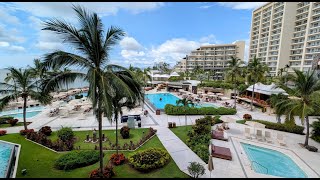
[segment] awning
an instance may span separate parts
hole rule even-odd
[[[261,83],[256,83],[254,89],[255,92],[262,94],[270,95],[273,94],[279,94],[281,93],[285,95],[288,95],[283,89],[276,87],[277,86],[273,83],[269,85],[265,85]],[[245,90],[249,91],[253,91],[253,85],[250,86]]]

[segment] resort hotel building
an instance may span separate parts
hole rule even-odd
[[[252,16],[250,41],[249,54],[249,61],[255,56],[268,65],[270,69],[270,75],[276,75],[280,73],[280,69],[287,67],[289,72],[292,72],[294,68],[305,71],[307,71],[311,66],[315,54],[320,53],[320,2],[270,2],[254,10]]]
[[[178,72],[183,72],[187,71],[191,72],[196,66],[201,66],[199,67],[206,71],[211,70],[212,70],[218,74],[218,73],[222,73],[225,68],[228,67],[228,61],[232,59],[231,58],[232,56],[236,56],[242,60],[244,60],[245,41],[237,41],[231,44],[223,44],[207,45],[201,46],[195,50],[193,51],[188,55],[178,62],[175,67],[175,71]]]

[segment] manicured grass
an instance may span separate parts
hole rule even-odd
[[[14,127],[18,126],[22,126],[25,124],[22,122],[18,122],[16,125],[12,126],[10,126],[12,125],[8,123],[4,124],[0,124],[0,128]],[[32,122],[27,122],[27,125],[31,123]]]
[[[143,136],[143,131],[145,134],[149,131],[148,128],[142,128],[138,129],[130,129],[130,137],[127,139],[123,139],[120,133],[120,128],[118,131],[118,138],[120,147],[122,147],[123,144],[126,143],[130,144],[130,140],[131,141],[136,144]],[[73,145],[76,147],[80,146],[80,149],[93,150],[96,144],[97,145],[99,144],[97,143],[87,143],[83,141],[86,139],[86,135],[89,134],[89,137],[92,138],[92,130],[88,130],[86,131],[74,131],[75,136],[77,139],[75,144]],[[103,132],[105,135],[109,140],[110,141],[103,142],[103,146],[106,147],[104,146],[110,147],[109,142],[111,141],[114,145],[116,142],[116,135],[115,130],[104,130]],[[52,134],[48,137],[52,140],[56,140],[58,138],[56,132],[52,132]],[[98,136],[98,130],[97,132],[97,138]]]
[[[54,161],[60,157],[63,153],[56,153],[46,149],[27,140],[19,134],[6,134],[8,135],[1,136],[0,139],[3,140],[19,144],[21,145],[21,149],[18,168],[16,177],[21,178],[25,177],[29,178],[88,178],[91,171],[99,167],[99,162],[89,166],[68,171],[58,170],[53,167]],[[188,175],[179,170],[179,169],[171,157],[170,163],[164,167],[153,171],[148,173],[142,173],[130,167],[129,164],[119,165],[121,166],[115,166],[115,170],[116,174],[115,178],[127,178],[125,177],[137,178],[141,177],[146,178],[172,178],[177,177],[184,178],[188,178]],[[141,150],[149,148],[154,147],[165,149],[162,144],[159,140],[157,136],[155,136],[145,144],[137,150]],[[115,152],[109,152],[105,151],[104,164],[106,164],[109,159],[110,155]],[[118,151],[123,153],[126,157],[133,152],[123,151]],[[21,171],[22,169],[27,169],[27,174],[22,176]],[[111,130],[106,133],[112,133],[115,131]]]
[[[237,120],[236,123],[243,124],[245,124],[246,120]]]
[[[185,144],[188,137],[187,135],[188,131],[191,131],[192,129],[192,125],[187,125],[189,126],[178,126],[175,128],[170,128],[171,131],[176,135],[177,135]]]

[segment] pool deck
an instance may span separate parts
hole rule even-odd
[[[269,177],[271,176],[255,173],[244,160],[243,154],[237,144],[240,141],[248,141],[254,144],[268,147],[292,152],[292,156],[295,161],[305,172],[310,177],[320,177],[320,152],[311,152],[301,147],[298,143],[303,143],[305,139],[305,135],[300,135],[291,133],[283,132],[287,146],[285,147],[279,145],[275,138],[278,131],[270,130],[274,138],[274,144],[271,144],[254,140],[246,140],[244,136],[244,127],[248,127],[248,126],[236,123],[229,123],[230,130],[227,130],[229,141],[211,140],[216,145],[230,148],[232,155],[232,161],[217,158],[213,158],[214,169],[211,174],[211,178],[215,178],[258,177]],[[168,122],[175,122],[177,126],[191,125],[195,124],[195,120],[204,116],[201,115],[187,116],[187,122],[185,122],[185,116],[172,116],[162,113],[158,115],[146,106],[143,108],[149,110],[149,116],[141,116],[142,120],[142,127],[152,127],[158,130],[157,134],[160,140],[182,172],[183,171],[188,174],[187,167],[190,161],[195,161],[206,166],[206,174],[201,177],[205,178],[209,178],[210,174],[207,168],[206,162],[204,162],[169,129],[167,128]],[[77,114],[73,114],[66,118],[58,117],[48,117],[49,109],[47,109],[28,121],[33,122],[27,127],[37,130],[46,125],[51,126],[54,131],[66,126],[72,127],[75,131],[86,130],[92,130],[98,126],[96,119],[92,114],[88,115],[85,120],[80,120]],[[226,116],[241,120],[244,114],[248,113],[252,115],[254,119],[259,119],[272,122],[276,122],[276,116],[273,114],[263,113],[258,110],[251,111],[238,105],[236,115],[228,115]],[[115,129],[115,123],[110,123],[104,116],[103,121],[103,129]],[[9,133],[16,133],[23,128],[23,126],[6,128]],[[320,149],[320,144],[309,138],[309,144]],[[212,103],[216,106],[223,106],[218,100],[218,103]],[[146,93],[164,93],[164,91],[161,92],[149,91]],[[297,117],[296,120],[296,124],[301,125],[301,123]],[[310,123],[316,120],[314,117],[311,117]],[[119,128],[126,124],[119,123]],[[227,100],[227,102],[233,102],[233,100]]]

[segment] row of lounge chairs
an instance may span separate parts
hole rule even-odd
[[[228,160],[232,160],[232,155],[230,149],[230,148],[218,146],[213,144],[211,144],[211,155],[214,157]],[[226,130],[230,129],[227,124],[228,123],[222,123],[222,125],[221,126],[217,125],[215,130],[212,131],[211,134],[212,139],[220,140],[224,141],[228,141],[228,136]]]
[[[50,111],[49,116],[50,117],[52,117],[59,114],[59,108],[55,108],[54,110]]]
[[[252,139],[254,138],[260,141],[265,141],[269,143],[273,143],[273,140],[272,135],[270,131],[265,130],[265,135],[263,136],[262,130],[257,129],[256,134],[257,135],[251,134],[251,129],[249,128],[245,128],[245,132],[244,134],[247,139]],[[286,146],[286,143],[284,139],[284,135],[280,133],[279,134],[278,132],[276,137],[279,144],[283,146]]]

